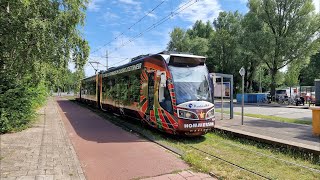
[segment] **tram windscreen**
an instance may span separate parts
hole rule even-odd
[[[185,67],[169,66],[169,68],[173,77],[174,89],[175,87],[176,100],[177,104],[179,104],[190,101],[210,101],[211,96],[210,95],[209,86],[208,75],[208,71],[205,65],[199,65],[201,66],[189,67]]]

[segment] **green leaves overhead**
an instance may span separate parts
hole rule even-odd
[[[307,58],[318,50],[320,46],[319,35],[318,35],[320,28],[320,15],[314,12],[314,7],[311,0],[289,0],[285,1],[267,0],[250,0],[248,6],[250,10],[248,15],[253,19],[255,18],[263,24],[254,29],[253,33],[259,34],[260,37],[263,41],[263,43],[254,42],[253,38],[250,42],[258,47],[253,49],[251,52],[261,59],[267,66],[269,68],[272,79],[271,88],[272,93],[274,93],[276,86],[275,81],[275,77],[279,69],[284,67],[295,61]]]
[[[83,24],[85,16],[85,4],[87,4],[87,0],[79,0],[75,1],[67,0],[0,0],[0,87],[1,97],[0,101],[1,105],[0,133],[16,129],[29,122],[31,115],[34,111],[36,104],[41,104],[42,97],[47,95],[48,89],[59,87],[74,86],[78,86],[79,81],[73,78],[80,78],[83,74],[83,67],[88,59],[89,51],[88,43],[82,37],[79,27]],[[73,62],[77,69],[75,73],[68,71],[68,62]],[[19,118],[25,123],[17,123]],[[11,97],[18,93],[22,96]],[[36,93],[30,93],[35,91],[39,91]],[[5,104],[10,104],[10,106],[5,106]],[[28,104],[22,106],[19,104]]]

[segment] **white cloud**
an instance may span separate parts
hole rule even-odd
[[[320,13],[320,0],[313,0],[314,5],[315,7],[315,11],[318,13]]]
[[[120,17],[116,14],[108,11],[106,12],[102,15],[102,17],[106,22],[110,23],[114,21],[115,20],[119,19]]]
[[[141,2],[136,1],[132,0],[118,0],[120,7],[122,7],[123,8],[125,13],[128,14],[130,13],[131,15],[133,12],[133,18],[137,18],[136,16],[138,15],[142,8],[141,6]]]
[[[133,0],[119,0],[120,4],[121,3],[132,5],[138,5],[141,3]]]
[[[153,13],[146,12],[146,14],[148,17],[155,18],[156,20],[157,16],[157,15]]]
[[[100,3],[101,3],[105,0],[90,0],[87,6],[88,10],[91,11],[96,12],[100,10]]]
[[[220,11],[221,12],[222,11],[221,6],[218,1],[219,0],[199,0],[199,1],[182,11],[179,16],[183,19],[187,21],[194,22],[197,20],[208,21],[208,20],[212,21],[215,19],[214,18],[218,17]],[[183,6],[190,0],[185,0],[178,6],[182,9],[188,6],[190,4]],[[191,4],[193,1],[190,3]]]

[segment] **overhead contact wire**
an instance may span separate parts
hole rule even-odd
[[[111,54],[118,50],[118,49],[127,45],[137,38],[138,38],[144,35],[144,33],[148,32],[170,19],[170,18],[175,16],[183,11],[194,4],[200,0],[189,0],[189,1],[178,8],[174,11],[171,12],[171,13],[164,17],[162,19],[148,27],[148,28],[141,32],[137,35],[130,39],[126,42],[124,43],[120,46],[115,48],[114,51],[113,51],[108,54]],[[110,65],[111,66],[118,64],[128,59],[127,57],[126,59],[122,60]],[[190,2],[195,1],[192,3]],[[192,4],[189,4],[190,3]]]
[[[92,54],[98,51],[104,47],[110,44],[115,40],[117,40],[120,36],[124,35],[125,32],[131,30],[132,26],[133,27],[144,19],[150,14],[162,5],[165,1],[165,0],[162,1],[151,10],[141,18],[130,26],[131,27],[126,28],[128,29],[122,32],[110,41],[102,46],[93,51]]]

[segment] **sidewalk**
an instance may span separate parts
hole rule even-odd
[[[301,105],[297,106],[295,105],[291,105],[275,103],[244,103],[244,105],[251,106],[258,106],[275,107],[291,108],[302,109],[309,109],[309,104],[307,103],[304,104],[306,105]],[[229,107],[229,105],[230,101],[226,100],[222,101],[224,102],[224,107]],[[233,102],[234,107],[235,106],[241,106],[241,102],[237,102],[235,99]],[[221,107],[221,101],[222,100],[218,99],[214,101],[216,105],[220,105]],[[310,105],[313,106],[315,105]]]
[[[291,147],[296,148],[303,149],[320,155],[320,137],[312,136],[312,126],[306,125],[287,123],[278,122],[274,121],[248,117],[244,117],[244,125],[241,125],[241,116],[235,115],[234,119],[230,119],[220,120],[220,113],[216,113],[216,119],[217,121],[216,128],[225,131],[233,133],[240,136],[244,136],[248,138],[254,139],[267,142],[274,144],[287,145]]]
[[[40,115],[37,123],[35,123],[33,127],[27,129],[21,132],[1,135],[1,158],[2,156],[0,167],[0,180],[18,179],[24,180],[39,179],[52,180],[85,179],[85,178],[75,152],[66,133],[54,101],[49,98],[47,105],[39,111]]]
[[[292,108],[301,109],[309,109],[310,105],[309,107],[309,104],[306,103],[305,105],[298,105],[300,106],[292,105],[283,104],[271,103],[273,104],[265,103],[245,103],[245,105],[258,106],[276,107]],[[237,102],[233,104],[240,105],[242,104]],[[311,106],[313,106],[312,104]]]

